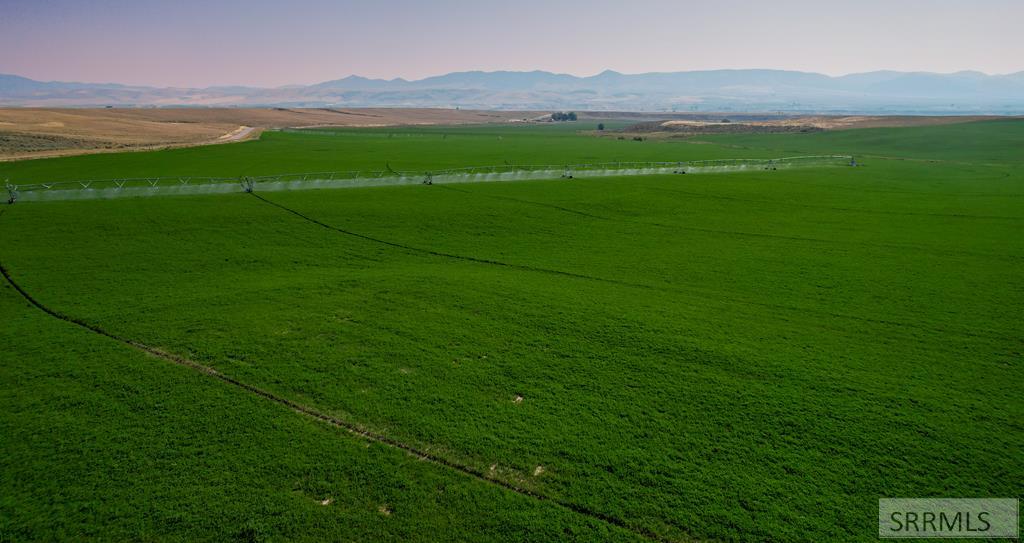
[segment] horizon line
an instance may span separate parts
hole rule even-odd
[[[128,87],[145,87],[157,89],[207,89],[229,87],[239,87],[259,89],[278,89],[292,87],[307,87],[352,78],[357,78],[373,81],[393,82],[397,81],[410,82],[418,82],[433,78],[456,74],[475,73],[489,74],[502,73],[540,73],[584,79],[595,77],[609,73],[628,76],[692,73],[756,71],[797,73],[822,76],[834,79],[858,75],[878,73],[953,75],[969,73],[980,74],[989,77],[1003,77],[1024,74],[1024,69],[1012,72],[1000,73],[990,73],[979,70],[967,69],[948,72],[921,70],[908,71],[904,70],[880,69],[834,75],[815,71],[775,68],[725,68],[690,70],[631,72],[623,72],[607,68],[591,75],[583,75],[539,69],[523,70],[498,69],[494,70],[476,69],[457,70],[414,79],[397,76],[389,78],[379,77],[368,77],[353,73],[344,76],[307,83],[293,83],[271,86],[267,86],[238,83],[227,83],[199,86],[187,86],[122,83],[111,81],[92,81],[55,79],[41,80],[14,73],[0,72],[0,76],[12,76],[40,83],[84,84],[97,85],[118,85]]]

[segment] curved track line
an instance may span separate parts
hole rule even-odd
[[[631,221],[622,221],[610,217],[594,214],[573,209],[553,204],[525,200],[501,195],[481,194],[477,192],[457,188],[444,184],[437,184],[436,186],[443,189],[458,192],[475,196],[481,196],[494,199],[525,203],[541,207],[549,208],[573,214],[606,221],[625,222],[633,222]]]
[[[850,191],[889,194],[901,194],[925,196],[944,196],[959,197],[963,196],[984,197],[993,197],[997,198],[1006,197],[1013,198],[1024,197],[1024,193],[1020,194],[1014,193],[980,193],[962,192],[958,193],[942,192],[929,192],[902,190],[880,189],[845,185],[813,183],[795,181],[791,179],[783,179],[775,178],[772,182],[810,187],[821,189],[841,189]]]
[[[948,252],[937,249],[899,244],[836,240],[798,236],[725,230],[678,225],[605,216],[580,211],[557,205],[500,195],[484,194],[439,184],[438,187],[470,195],[548,208],[604,221],[651,226],[677,231],[687,231],[714,234],[739,238],[748,237],[774,239],[831,245],[842,247],[850,245],[877,248],[901,250],[911,250],[942,257],[963,257],[988,258],[1015,262],[1021,259],[1017,257],[968,251]],[[775,202],[727,197],[711,196],[699,193],[670,189],[647,187],[641,187],[641,190],[649,190],[717,199],[771,203]],[[1013,217],[983,217],[1016,220],[1023,220]],[[823,206],[802,206],[818,208]],[[844,208],[830,208],[840,210]],[[801,204],[790,204],[797,206]]]
[[[820,209],[869,214],[877,214],[903,216],[917,216],[964,219],[1005,220],[1014,221],[1023,221],[1024,217],[1005,216],[935,213],[891,211],[807,204],[803,204],[778,200],[765,200],[716,195],[705,193],[655,187],[644,187],[647,189],[662,192],[675,193],[709,199],[772,204],[785,207],[797,207],[813,209]]]
[[[431,255],[450,259],[521,270],[562,276],[647,289],[662,290],[657,287],[565,271],[520,264],[509,263],[500,261],[450,253],[421,248],[381,239],[336,227],[328,224],[278,203],[267,199],[253,192],[249,194],[266,203],[323,228],[354,237],[415,253]]]
[[[979,337],[1006,341],[1011,339],[997,333],[974,332],[963,330],[953,330],[937,326],[924,325],[883,319],[879,319],[812,309],[739,299],[726,296],[711,296],[697,291],[669,288],[547,268],[499,261],[431,250],[380,239],[333,226],[278,203],[267,199],[253,192],[249,194],[261,201],[294,215],[317,226],[346,235],[411,252],[500,267],[567,277],[667,293],[681,294],[714,302],[724,301],[739,304],[771,309],[813,314],[829,317],[889,326],[958,335],[964,337]],[[637,223],[658,226],[666,226],[656,223]],[[765,234],[766,237],[784,237]]]
[[[619,518],[595,511],[581,505],[544,495],[508,482],[492,478],[480,470],[437,456],[391,438],[364,429],[353,423],[343,420],[223,374],[215,369],[175,354],[166,352],[138,341],[123,337],[99,327],[45,306],[15,282],[6,268],[0,262],[0,273],[22,298],[51,317],[72,324],[140,351],[178,365],[186,367],[303,414],[366,439],[403,451],[415,457],[452,470],[473,478],[542,502],[550,503],[570,511],[626,530],[650,540],[664,542],[672,541],[645,528],[628,524]]]

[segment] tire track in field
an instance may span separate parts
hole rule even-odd
[[[794,185],[810,187],[821,189],[841,189],[850,191],[889,194],[900,194],[922,196],[944,196],[959,197],[963,196],[1000,198],[1004,197],[1011,198],[1017,198],[1024,197],[1024,193],[988,193],[966,192],[951,193],[949,192],[931,192],[885,189],[879,189],[867,187],[843,185],[800,182],[789,179],[773,179],[773,182]],[[1010,176],[1008,172],[1004,177]]]
[[[799,207],[811,209],[822,209],[871,214],[878,214],[902,216],[918,216],[948,218],[979,219],[1016,221],[1024,221],[1024,217],[985,215],[931,213],[890,211],[832,206],[826,206],[807,204],[716,195],[706,193],[656,187],[646,187],[640,186],[640,190],[647,190],[688,195],[708,199],[771,204],[782,206]],[[641,221],[636,221],[598,215],[544,202],[539,202],[500,195],[487,194],[456,188],[442,183],[435,186],[448,190],[489,198],[518,202],[555,209],[575,214],[603,220],[645,224],[669,228],[692,229],[688,227]],[[753,233],[713,230],[724,234],[747,235],[762,235]],[[809,241],[832,242],[838,242],[834,240],[801,237],[792,239],[804,239]]]
[[[350,236],[410,252],[470,262],[526,271],[536,272],[627,286],[659,290],[658,287],[605,278],[572,272],[545,268],[521,264],[517,264],[500,261],[426,249],[373,237],[333,226],[278,203],[267,199],[255,193],[249,193],[254,197],[268,204],[299,217],[304,220],[326,229]]]
[[[790,202],[746,198],[716,195],[706,193],[656,187],[645,187],[646,189],[660,192],[675,193],[702,198],[757,203],[773,204],[783,206],[831,210],[869,214],[877,214],[901,216],[917,216],[947,218],[1022,221],[1024,217],[1001,216],[995,215],[982,215],[914,212],[875,210],[869,209],[794,203]]]
[[[530,205],[550,208],[596,219],[605,221],[658,227],[671,230],[688,231],[726,235],[737,237],[751,237],[838,244],[845,243],[831,240],[774,234],[744,232],[668,224],[655,222],[635,220],[605,216],[588,213],[556,205],[505,196],[480,194],[465,190],[441,185],[436,185],[446,189],[472,195],[515,202]]]
[[[286,407],[300,414],[305,415],[346,431],[357,436],[404,452],[412,456],[459,473],[485,483],[546,503],[550,503],[568,511],[621,528],[649,540],[669,543],[673,541],[648,529],[630,524],[619,518],[599,512],[578,504],[545,495],[509,482],[490,477],[481,470],[430,453],[381,434],[370,431],[358,425],[327,414],[312,407],[302,404],[236,379],[213,368],[184,357],[155,348],[139,341],[116,334],[98,326],[48,307],[39,301],[14,280],[7,268],[0,261],[0,273],[11,287],[27,302],[51,317],[69,323],[147,354],[171,363],[188,368],[238,388],[246,392]],[[0,210],[1,218],[4,210]]]
[[[499,195],[486,195],[463,189],[456,188],[449,185],[441,184],[436,184],[437,187],[447,190],[477,196],[481,196],[489,198],[530,204],[541,207],[545,207],[577,215],[608,221],[615,221],[617,220],[609,217],[581,211],[549,203],[522,200],[517,198]]]
[[[899,328],[907,328],[929,332],[1006,341],[1017,341],[1012,338],[996,333],[948,329],[940,326],[926,325],[883,319],[878,319],[834,312],[748,300],[721,295],[711,295],[694,290],[688,290],[658,286],[541,267],[506,262],[426,249],[381,239],[336,227],[253,193],[248,193],[253,197],[313,224],[335,232],[414,253],[511,269],[540,273],[659,292],[685,295],[713,302],[725,301],[738,304],[799,313],[803,313]],[[764,236],[777,238],[782,236],[765,234]],[[637,223],[664,226],[656,223]],[[611,218],[602,220],[615,221]]]
[[[887,243],[875,243],[859,241],[847,241],[799,236],[725,230],[687,226],[604,216],[588,213],[557,205],[499,195],[482,194],[475,192],[443,185],[435,185],[448,190],[488,198],[514,202],[553,209],[605,221],[652,226],[670,230],[689,231],[740,237],[749,237],[798,241],[843,246],[848,245],[901,250],[912,250],[944,257],[952,256],[956,257],[969,256],[979,258],[986,258],[1016,262],[1022,259],[1009,255],[995,255],[981,252],[965,251],[948,252],[933,248]],[[706,195],[678,190],[646,187],[652,190],[718,199],[761,202],[761,200],[750,200],[730,197]],[[1012,217],[984,217],[1014,220],[1024,220]],[[769,203],[775,202],[763,201]]]

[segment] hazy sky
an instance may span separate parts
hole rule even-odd
[[[0,71],[43,80],[110,82],[167,86],[197,86],[239,84],[269,86],[312,83],[350,75],[415,78],[462,70],[546,70],[586,76],[608,69],[629,73],[727,68],[782,68],[837,74],[883,69],[951,72],[970,69],[991,73],[1024,71],[1024,0],[745,0],[688,1],[684,0],[505,0],[421,0],[330,1],[326,0],[0,0]]]

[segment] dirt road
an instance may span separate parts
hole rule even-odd
[[[243,141],[256,136],[265,128],[333,126],[374,126],[508,122],[536,117],[540,112],[483,111],[415,108],[404,109],[394,108],[341,109],[335,108],[298,109],[294,108],[121,108],[97,109],[22,108],[0,108],[0,160],[14,160],[78,154],[143,150]]]

